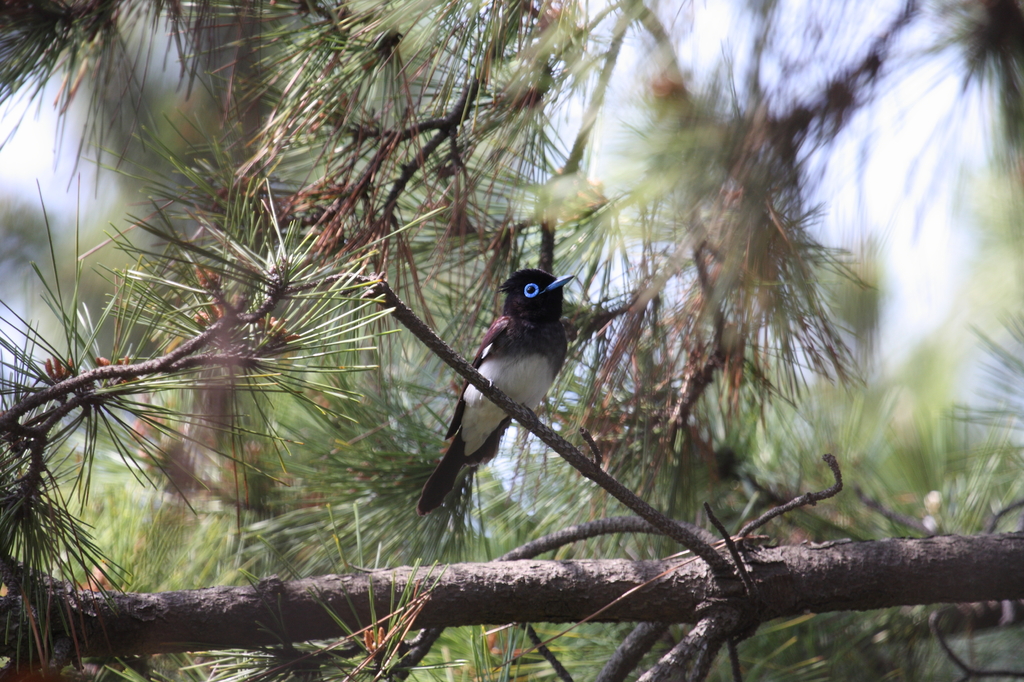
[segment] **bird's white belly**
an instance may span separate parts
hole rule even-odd
[[[479,369],[480,373],[512,399],[533,409],[540,403],[555,378],[550,361],[542,355],[530,355],[511,358],[484,360]],[[466,405],[462,420],[462,438],[466,445],[466,454],[475,452],[506,416],[502,409],[488,400],[474,386],[468,386],[463,396]]]

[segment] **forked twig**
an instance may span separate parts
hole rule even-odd
[[[769,510],[754,520],[742,527],[737,536],[742,537],[746,536],[772,519],[799,507],[809,505],[813,506],[819,501],[833,497],[841,491],[843,486],[841,472],[836,458],[830,454],[825,454],[822,458],[829,466],[835,479],[834,485],[823,491],[806,493],[794,499],[787,503]]]
[[[659,660],[657,664],[642,675],[637,682],[677,682],[681,680],[694,681],[706,679],[719,650],[739,624],[739,614],[730,608],[719,608],[710,612],[698,622],[682,640]]]

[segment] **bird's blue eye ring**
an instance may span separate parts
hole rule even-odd
[[[524,295],[528,298],[532,298],[536,296],[540,293],[540,288],[536,283],[530,283],[525,286],[524,291]]]

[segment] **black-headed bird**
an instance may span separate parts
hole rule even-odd
[[[506,294],[502,315],[493,322],[484,337],[472,363],[486,379],[512,399],[533,410],[540,403],[564,363],[567,347],[566,332],[561,322],[563,287],[573,276],[556,277],[540,269],[524,269],[514,273],[499,289]],[[495,456],[502,435],[511,421],[501,408],[489,401],[475,387],[465,383],[446,437],[453,440],[425,485],[417,506],[417,514],[425,515],[440,505],[453,487],[462,466],[479,466]]]

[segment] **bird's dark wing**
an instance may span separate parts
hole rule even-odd
[[[477,351],[472,364],[475,368],[479,369],[482,363],[492,349],[494,345],[507,330],[510,320],[508,316],[501,316],[494,321],[485,335]],[[469,385],[467,381],[463,386],[456,408],[445,439],[452,438],[458,431],[461,426],[465,403],[462,396]]]

